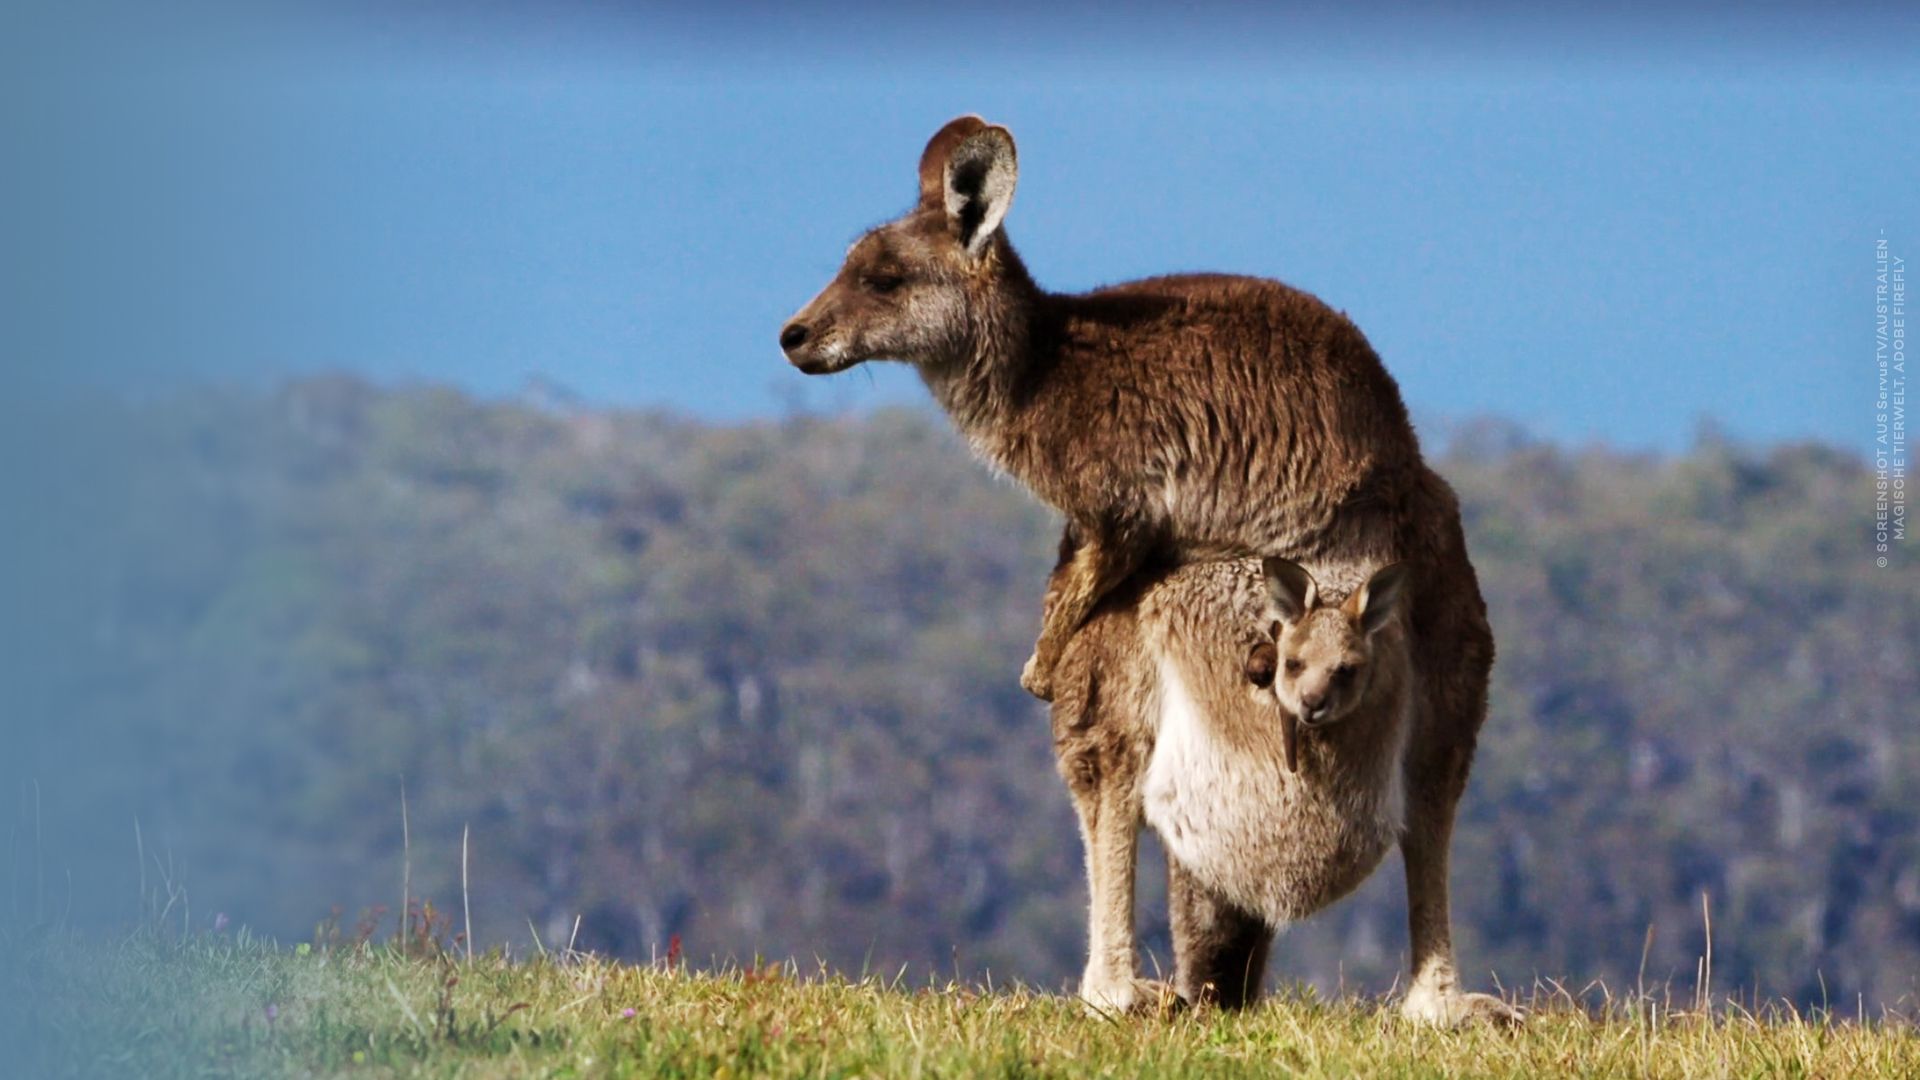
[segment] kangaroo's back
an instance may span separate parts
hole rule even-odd
[[[1043,296],[1036,308],[1031,363],[1014,392],[1022,403],[974,437],[977,447],[1056,506],[1109,508],[1123,516],[1159,522],[1159,542],[1184,559],[1276,552],[1310,559],[1329,549],[1353,556],[1354,538],[1335,534],[1342,508],[1360,499],[1386,505],[1399,502],[1421,457],[1398,387],[1363,334],[1350,320],[1308,293],[1262,278],[1209,274],[1157,277],[1082,294]],[[1360,542],[1390,558],[1394,537],[1375,529]],[[1072,444],[1059,444],[1061,432],[1073,432]]]

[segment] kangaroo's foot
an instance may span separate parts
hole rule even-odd
[[[1025,663],[1020,678],[1021,686],[1031,694],[1042,701],[1052,702],[1054,696],[1052,664],[1042,664],[1040,653],[1036,650]]]
[[[1402,1019],[1444,1028],[1455,1028],[1476,1023],[1486,1023],[1503,1027],[1517,1026],[1525,1022],[1525,1012],[1494,996],[1481,993],[1465,993],[1416,985],[1408,994],[1400,1008]]]
[[[1098,1015],[1167,1016],[1184,1008],[1186,1004],[1171,984],[1130,975],[1104,978],[1093,976],[1082,979],[1080,997],[1090,1011]]]

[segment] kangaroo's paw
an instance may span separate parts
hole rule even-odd
[[[1099,1015],[1169,1016],[1185,1007],[1185,1002],[1170,984],[1131,976],[1110,979],[1083,979],[1080,996],[1090,1012]]]
[[[1035,697],[1043,701],[1052,702],[1054,695],[1051,665],[1045,668],[1041,666],[1040,656],[1037,651],[1025,663],[1020,678],[1021,686]]]
[[[1405,1020],[1446,1028],[1455,1028],[1476,1023],[1485,1023],[1502,1027],[1518,1026],[1525,1022],[1525,1012],[1494,996],[1481,993],[1446,992],[1416,987],[1402,1003],[1400,1014]]]

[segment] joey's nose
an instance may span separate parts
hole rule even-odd
[[[790,352],[804,344],[809,336],[809,329],[805,324],[795,321],[786,325],[780,333],[779,341],[783,351]]]
[[[1318,710],[1325,700],[1324,692],[1316,693],[1303,693],[1300,698],[1301,704],[1306,711],[1311,712]]]

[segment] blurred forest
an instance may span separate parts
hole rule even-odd
[[[86,451],[47,463],[17,429],[7,453],[32,467],[13,495],[19,625],[6,643],[24,679],[9,764],[9,902],[18,917],[124,924],[138,911],[137,818],[152,878],[169,860],[192,905],[171,915],[200,931],[216,916],[299,941],[338,904],[347,923],[402,891],[401,782],[408,792],[412,892],[458,910],[461,829],[471,826],[472,900],[480,945],[566,942],[579,916],[578,946],[644,960],[679,935],[689,958],[816,957],[836,968],[1069,983],[1083,961],[1083,887],[1073,814],[1053,767],[1044,709],[1017,688],[1056,539],[1052,514],[972,461],[939,415],[908,409],[718,426],[667,413],[584,408],[551,391],[503,401],[326,376],[261,390],[204,389],[140,403],[72,402],[36,422]],[[1905,550],[1891,571],[1871,565],[1867,471],[1857,456],[1814,444],[1750,448],[1707,434],[1685,455],[1647,456],[1537,444],[1511,425],[1484,421],[1425,436],[1438,465],[1458,489],[1499,643],[1494,698],[1456,844],[1454,918],[1468,979],[1692,983],[1711,903],[1715,989],[1872,1005],[1914,994],[1920,966],[1919,576]],[[1358,895],[1280,938],[1274,967],[1327,988],[1385,989],[1405,961],[1404,901],[1395,859]],[[1165,964],[1161,884],[1143,868],[1142,918]]]

